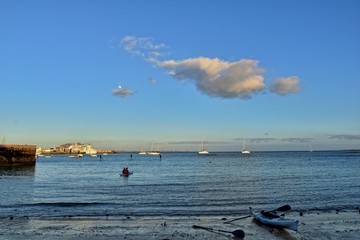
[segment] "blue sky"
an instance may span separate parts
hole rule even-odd
[[[84,1],[27,1],[1,0],[0,7],[0,136],[7,143],[34,144],[44,147],[50,147],[70,142],[92,143],[95,147],[138,151],[143,146],[158,145],[161,150],[183,150],[198,151],[203,138],[208,151],[241,151],[244,138],[251,151],[276,150],[307,150],[310,145],[316,150],[360,148],[360,27],[360,2],[355,0],[281,1],[158,1]]]

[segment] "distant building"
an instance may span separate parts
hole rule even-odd
[[[90,154],[88,155],[96,154],[97,152],[93,147],[93,146],[89,144],[75,143],[68,143],[59,146],[55,148],[55,151],[59,153],[65,153]]]
[[[97,150],[90,144],[84,144],[77,142],[75,143],[69,143],[63,144],[59,146],[48,149],[44,149],[40,148],[37,149],[37,154],[82,154],[95,155],[98,153],[111,153],[115,151],[111,150]]]

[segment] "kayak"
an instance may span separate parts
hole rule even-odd
[[[260,222],[266,225],[274,227],[291,229],[292,230],[297,231],[298,224],[297,220],[288,219],[273,212],[260,212],[262,213],[255,212],[250,206],[250,211],[254,218]]]
[[[133,174],[133,170],[132,172],[130,172],[126,174],[120,173],[120,176],[127,177],[128,177],[128,176]]]

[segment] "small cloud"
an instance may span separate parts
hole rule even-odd
[[[344,140],[360,140],[360,135],[349,135],[343,134],[345,135],[334,135],[329,137],[329,139]]]
[[[247,99],[251,98],[252,94],[256,93],[264,89],[265,85],[263,81],[264,79],[263,75],[264,71],[261,67],[258,66],[258,61],[255,60],[245,59],[235,62],[228,62],[215,58],[213,59],[202,57],[191,58],[180,61],[171,60],[160,62],[158,65],[162,68],[168,71],[169,75],[180,81],[184,81],[189,80],[194,82],[198,90],[209,96],[224,98],[235,98],[239,97],[243,99]]]
[[[278,140],[274,138],[250,138],[245,140],[248,142],[253,143],[266,143]],[[239,141],[243,141],[245,139],[243,138],[237,138],[233,140]]]
[[[120,87],[118,87],[112,91],[112,95],[114,96],[125,97],[129,96],[135,93],[135,91],[119,86]]]
[[[124,37],[123,37],[121,41],[121,45],[125,51],[126,51],[134,55],[140,56],[141,57],[147,60],[152,62],[157,60],[160,56],[164,55],[164,54],[163,50],[168,48],[165,44],[157,43],[154,42],[152,38],[146,37],[138,37],[134,36],[128,35]]]
[[[283,141],[293,143],[295,142],[300,143],[308,143],[312,141],[314,139],[310,138],[285,138],[281,140]]]
[[[156,85],[157,84],[157,80],[155,78],[149,77],[148,80],[149,80],[151,84]]]
[[[278,78],[273,81],[270,85],[269,87],[270,91],[283,96],[292,93],[296,93],[300,91],[300,81],[298,77],[294,76],[290,77],[284,78]]]
[[[248,141],[251,143],[266,143],[275,141],[278,139],[272,138],[253,138]]]
[[[176,141],[172,142],[168,142],[168,144],[181,145],[198,145],[202,143],[207,144],[229,144],[229,142],[225,141]]]

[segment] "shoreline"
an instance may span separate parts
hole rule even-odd
[[[131,239],[135,240],[146,239],[170,239],[174,240],[181,239],[234,239],[231,233],[225,233],[195,229],[191,226],[196,225],[229,231],[242,230],[245,232],[245,239],[283,239],[287,240],[328,239],[359,239],[360,230],[359,226],[360,222],[360,214],[358,209],[352,211],[338,212],[313,212],[305,213],[301,216],[296,211],[285,215],[288,218],[299,220],[299,227],[297,232],[291,230],[271,228],[261,224],[249,217],[226,224],[224,222],[234,219],[241,216],[224,217],[218,216],[201,216],[175,217],[171,216],[155,217],[122,217],[100,216],[78,217],[26,217],[18,218],[0,217],[0,239],[12,239],[16,240],[25,239],[53,239],[57,240],[74,239],[88,240],[103,239]]]

